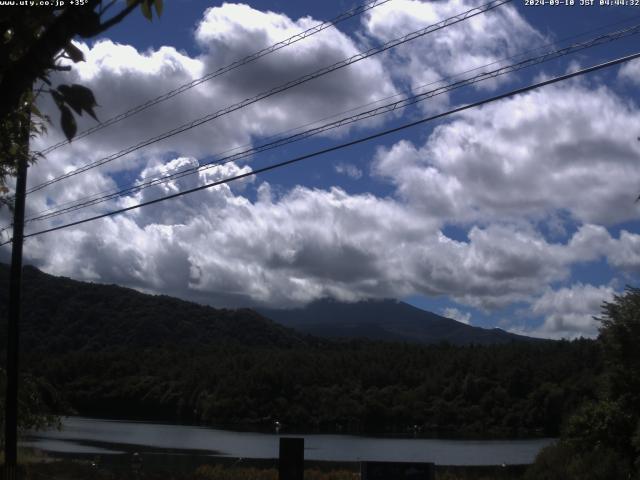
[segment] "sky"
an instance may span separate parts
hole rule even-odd
[[[282,168],[112,217],[29,238],[25,244],[25,261],[47,272],[86,281],[118,284],[151,293],[166,294],[219,307],[257,306],[298,307],[323,297],[352,302],[370,298],[395,298],[469,324],[547,338],[594,337],[601,305],[630,285],[639,285],[640,251],[640,61],[634,61],[441,118]],[[27,216],[97,193],[137,184],[280,138],[582,41],[640,23],[640,7],[575,5],[531,6],[517,0],[310,81],[32,193],[27,198]],[[358,4],[346,0],[288,2],[283,0],[228,3],[194,0],[167,0],[161,18],[148,22],[138,11],[99,38],[77,43],[86,60],[53,77],[53,83],[78,83],[90,87],[97,97],[99,120],[105,120],[353,8]],[[475,0],[391,0],[364,13],[211,80],[107,128],[51,152],[28,171],[31,187],[347,58],[481,5]],[[27,234],[191,188],[346,142],[637,51],[637,34],[522,70],[460,88],[396,110],[250,157],[230,162],[57,218],[27,223]],[[63,140],[52,100],[43,94],[39,106],[54,119],[47,135],[31,140],[34,152]],[[79,119],[79,132],[96,124],[87,115]],[[2,224],[11,223],[7,211],[0,211]],[[7,262],[10,250],[4,246],[0,258]]]

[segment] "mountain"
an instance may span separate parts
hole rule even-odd
[[[501,344],[530,339],[497,329],[491,330],[470,326],[394,300],[373,300],[354,303],[344,303],[333,300],[319,300],[299,309],[286,310],[280,309],[236,310],[218,309],[162,295],[151,295],[115,285],[94,284],[46,274],[33,267],[25,266],[23,276],[23,321],[21,327],[21,346],[28,352],[103,351],[164,346],[197,348],[225,344],[255,347],[305,347],[317,341],[308,335],[331,338],[358,338],[426,344],[445,342],[455,345],[479,344],[484,345]],[[9,271],[8,266],[0,264],[0,318],[6,318]],[[0,329],[6,328],[5,322],[1,322]]]
[[[509,342],[521,338],[502,331],[477,329],[395,301],[375,301],[346,304],[324,300],[299,310],[269,311],[269,315],[305,330],[331,335],[373,337],[387,342],[322,340],[277,324],[251,309],[221,310],[163,296],[149,295],[117,286],[86,283],[45,274],[32,267],[24,267],[24,316],[21,325],[21,370],[36,386],[34,399],[56,412],[108,417],[272,428],[274,419],[298,431],[405,432],[408,425],[416,425],[425,432],[489,436],[556,435],[561,424],[585,399],[593,398],[602,365],[601,348],[595,341],[553,342]],[[0,265],[0,329],[6,329],[8,267]],[[389,340],[411,341],[415,344],[395,343]],[[453,344],[475,343],[473,347]]]
[[[352,303],[345,303],[327,299],[312,302],[304,308],[292,309],[257,309],[259,313],[280,324],[310,335],[333,338],[358,338],[426,344],[445,342],[456,345],[478,344],[482,345],[503,344],[515,341],[533,341],[538,339],[513,334],[497,328],[487,329],[471,326],[412,306],[406,303],[395,300],[371,300]]]
[[[21,326],[21,347],[28,352],[103,351],[164,346],[193,347],[227,344],[249,346],[268,346],[279,347],[304,346],[308,341],[305,336],[275,323],[248,309],[228,310],[209,307],[165,296],[144,294],[134,290],[114,285],[93,284],[49,275],[26,265],[23,271],[23,320]],[[9,267],[0,263],[0,318],[7,318]],[[2,320],[0,338],[5,338],[6,323]]]

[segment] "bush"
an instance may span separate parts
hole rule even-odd
[[[560,441],[559,443],[547,447],[540,452],[535,462],[527,471],[525,480],[625,480],[632,478],[628,463],[622,455],[614,450],[606,447],[597,447],[591,450],[581,450],[566,441]]]
[[[195,480],[278,480],[278,473],[276,469],[242,468],[226,468],[221,465],[203,465],[197,469],[195,476]],[[358,473],[345,470],[333,470],[326,472],[314,468],[305,470],[304,475],[305,480],[355,480],[360,478]]]

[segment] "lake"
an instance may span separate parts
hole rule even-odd
[[[232,457],[252,459],[269,459],[278,457],[279,436],[305,437],[305,459],[312,460],[350,462],[379,460],[386,461],[431,462],[442,465],[476,465],[523,464],[532,463],[536,455],[542,448],[551,443],[554,439],[502,440],[453,440],[410,438],[384,438],[348,435],[316,434],[272,434],[232,431],[205,427],[174,425],[156,423],[110,420],[80,417],[68,417],[63,419],[63,429],[34,432],[20,444],[53,453],[107,455],[114,455],[133,452],[175,455],[194,455]]]

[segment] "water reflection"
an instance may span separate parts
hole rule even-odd
[[[64,418],[62,431],[52,430],[34,433],[22,444],[51,452],[99,454],[104,455],[135,452],[161,454],[176,454],[264,459],[277,458],[280,434],[273,434],[230,431],[201,427],[85,418],[81,417]],[[348,462],[367,460],[421,462],[432,462],[442,465],[490,465],[531,463],[538,452],[553,440],[548,439],[484,441],[480,440],[454,440],[407,438],[380,438],[345,435],[332,435],[312,434],[294,436],[305,437],[305,459],[312,460]]]

